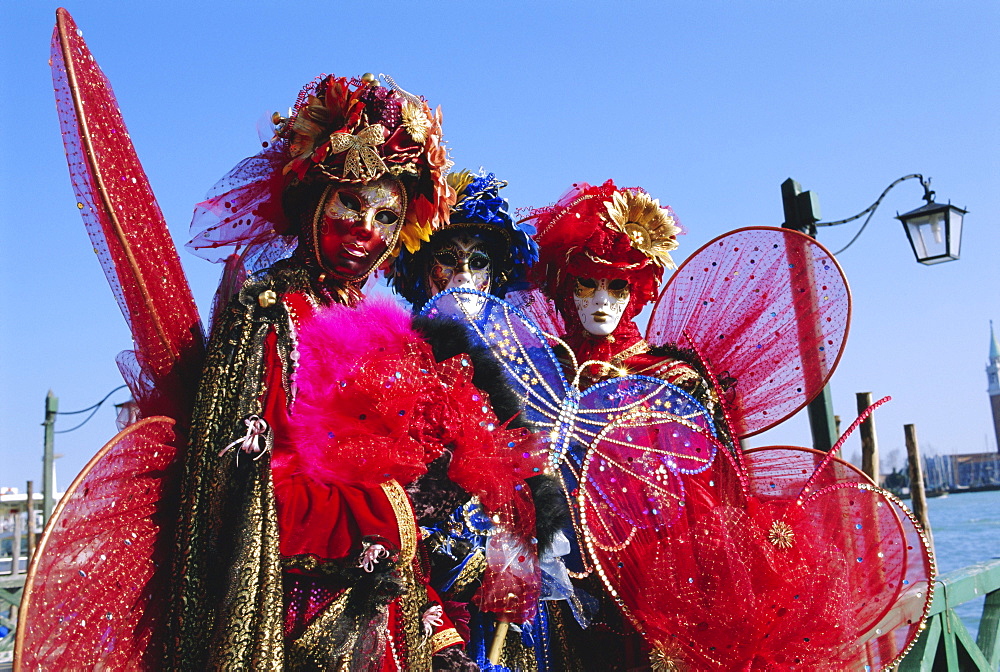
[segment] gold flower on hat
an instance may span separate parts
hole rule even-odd
[[[345,132],[335,132],[330,135],[330,151],[335,154],[347,152],[343,174],[345,178],[352,173],[360,179],[366,182],[377,178],[387,171],[387,167],[380,156],[373,148],[384,142],[384,127],[378,123],[366,127],[356,134]]]
[[[661,267],[672,268],[676,267],[668,253],[678,247],[676,236],[680,231],[675,218],[660,206],[658,199],[652,199],[647,193],[624,190],[614,191],[612,201],[605,201],[609,221],[619,230],[629,236],[633,247],[643,253]]]
[[[428,133],[432,126],[431,121],[423,107],[406,100],[401,106],[401,112],[402,124],[407,132],[415,142],[422,145],[426,141]]]

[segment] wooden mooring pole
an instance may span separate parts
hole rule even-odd
[[[864,420],[860,427],[860,435],[862,454],[862,471],[871,478],[876,485],[881,485],[880,478],[880,461],[873,413]],[[859,416],[872,405],[872,392],[858,392],[856,396],[857,411]]]
[[[21,510],[19,509],[11,509],[13,528],[11,564],[10,575],[16,575],[20,573],[21,547],[23,528],[22,529]]]
[[[58,409],[58,398],[49,389],[45,402],[45,420],[42,424],[44,428],[43,475],[43,523],[47,523],[54,509],[55,495],[54,438],[54,426]]]
[[[27,553],[29,564],[33,555],[36,544],[36,537],[34,521],[34,489],[32,480],[28,480],[26,484],[27,499],[26,503],[27,519]]]
[[[919,453],[919,448],[914,424],[906,424],[904,428],[905,440],[908,458],[910,491],[911,497],[911,508],[915,516],[921,525],[932,549],[933,543],[927,509],[922,466]]]

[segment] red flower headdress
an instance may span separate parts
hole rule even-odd
[[[681,231],[676,215],[669,206],[662,206],[639,187],[621,188],[609,180],[601,186],[577,183],[554,205],[532,210],[530,216],[537,230],[536,240],[540,249],[540,258],[532,270],[534,282],[556,305],[565,320],[568,340],[575,350],[585,349],[584,359],[608,359],[609,352],[589,351],[609,343],[614,343],[613,351],[617,352],[639,340],[640,336],[632,318],[648,303],[654,299],[664,268],[675,268],[669,252],[678,247],[676,237]],[[627,279],[630,283],[631,297],[621,321],[611,338],[603,339],[589,348],[583,347],[588,338],[579,320],[573,300],[575,277]]]
[[[260,269],[288,253],[294,246],[298,223],[288,219],[282,207],[282,197],[288,187],[316,182],[367,183],[388,174],[401,180],[409,198],[399,240],[413,250],[446,220],[454,196],[443,175],[449,163],[441,140],[441,110],[432,111],[424,100],[399,88],[391,78],[383,75],[390,87],[381,87],[378,78],[371,74],[350,80],[331,75],[318,78],[302,89],[291,115],[286,119],[275,113],[276,135],[260,153],[241,162],[213,187],[205,201],[197,205],[191,227],[192,239],[187,245],[204,258],[220,262],[233,252],[240,255],[249,271]]]

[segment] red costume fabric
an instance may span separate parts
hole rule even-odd
[[[333,306],[316,310],[303,294],[291,293],[283,297],[298,337],[296,351],[299,367],[292,382],[296,397],[291,403],[284,389],[282,367],[273,333],[264,341],[268,359],[263,416],[274,435],[271,460],[282,559],[287,571],[300,576],[285,579],[286,637],[294,640],[339,594],[345,584],[338,576],[371,544],[378,543],[411,567],[429,604],[443,604],[431,587],[417,547],[418,531],[413,512],[397,480],[406,483],[426,472],[427,464],[440,456],[447,445],[452,451],[451,478],[474,494],[520,539],[524,550],[513,562],[518,571],[494,571],[478,597],[483,608],[530,619],[538,586],[530,541],[533,530],[533,509],[522,479],[534,474],[521,453],[532,448],[533,440],[525,430],[505,430],[491,411],[483,393],[471,385],[471,366],[465,355],[453,362],[437,363],[409,325],[409,315],[390,303],[370,302],[355,308]],[[449,618],[444,614],[428,636],[446,646],[461,641]],[[397,602],[390,603],[389,626],[401,616]],[[399,652],[390,650],[384,661],[400,660]],[[396,631],[389,642],[400,641],[404,633]],[[449,401],[467,399],[449,411]]]
[[[661,352],[641,341],[630,319],[651,296],[646,287],[660,276],[641,216],[624,224],[610,216],[611,182],[597,188],[579,184],[558,205],[538,211],[543,289],[557,305],[567,326],[566,341],[580,360],[595,357],[614,366],[584,371],[581,386],[629,373],[675,376],[686,368],[671,361],[670,344],[692,346],[692,359],[710,380],[698,380],[703,403],[716,410],[717,438],[679,417],[657,426],[622,419],[590,445],[575,470],[580,541],[606,593],[650,647],[653,669],[760,670],[890,668],[902,658],[918,633],[931,601],[934,566],[920,528],[900,502],[835,455],[843,439],[827,454],[790,446],[745,451],[733,439],[772,427],[809,401],[833,372],[846,336],[850,303],[846,282],[831,254],[806,236],[762,227],[735,231],[708,243],[683,264],[662,295],[649,326]],[[627,278],[634,289],[623,319],[611,337],[590,337],[577,319],[568,268],[588,278]],[[711,468],[696,475],[667,474],[658,458],[675,446],[692,446],[707,440],[717,446]],[[669,476],[683,479],[680,516],[665,486]],[[608,206],[608,213],[591,204],[596,199]]]

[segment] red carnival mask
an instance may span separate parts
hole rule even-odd
[[[348,184],[332,185],[322,199],[314,220],[316,261],[323,270],[342,280],[360,280],[383,262],[395,246],[405,211],[405,192],[398,180],[384,177],[366,184]]]

